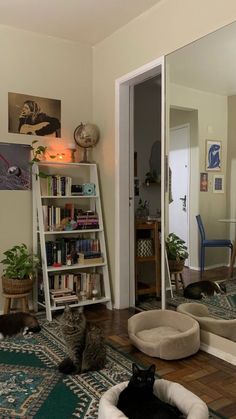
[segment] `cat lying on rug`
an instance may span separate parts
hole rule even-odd
[[[205,297],[212,296],[216,293],[222,293],[222,294],[226,292],[226,287],[224,283],[219,283],[207,280],[203,280],[193,283],[189,284],[184,290],[184,297],[191,299],[195,299],[199,300]]]
[[[88,322],[87,321],[83,313],[83,307],[81,307],[77,310],[73,310],[68,306],[66,306],[63,314],[60,319],[60,326],[68,354],[68,358],[66,358],[59,364],[59,371],[65,374],[79,373],[89,371],[98,370],[104,367],[106,359],[106,349],[104,341],[104,337],[102,331],[99,327]]]
[[[23,335],[30,333],[35,333],[40,331],[41,329],[39,325],[38,321],[35,317],[28,313],[22,312],[16,312],[18,313],[13,313],[2,315],[0,315],[0,341],[6,337],[10,337],[15,335],[19,333],[23,333]]]
[[[142,370],[135,364],[133,364],[133,374],[127,386],[120,394],[117,407],[120,410],[130,419],[175,419],[183,417],[181,412],[176,408],[158,398],[153,392],[153,387],[155,379],[155,365],[151,365],[147,370]]]

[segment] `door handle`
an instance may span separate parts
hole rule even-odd
[[[180,198],[180,199],[182,202],[183,208],[182,206],[183,211],[187,212],[186,211],[186,205],[187,197],[185,194],[183,198]]]

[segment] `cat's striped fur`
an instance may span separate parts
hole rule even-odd
[[[61,332],[64,339],[68,354],[68,358],[64,359],[59,366],[59,371],[65,374],[78,373],[94,370],[98,370],[104,367],[106,358],[106,350],[102,330],[97,326],[87,322],[83,312],[83,307],[73,310],[67,305],[62,316],[61,315],[60,324]]]

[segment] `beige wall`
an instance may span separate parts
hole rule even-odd
[[[236,143],[235,139],[236,127],[236,95],[228,97],[228,144],[227,163],[227,167],[228,175],[226,184],[228,197],[227,206],[229,210],[228,215],[231,218],[236,219],[236,195],[235,190],[236,168]],[[236,224],[230,224],[230,237],[233,241],[236,236]]]
[[[0,142],[31,144],[32,138],[41,140],[42,144],[47,145],[45,137],[33,137],[28,135],[8,134],[8,92],[14,92],[57,99],[61,99],[62,115],[62,134],[63,140],[57,138],[57,142],[71,142],[73,138],[73,132],[76,126],[82,121],[91,120],[92,108],[92,49],[86,45],[59,40],[54,38],[37,35],[0,26],[0,52],[1,56],[0,103]],[[24,242],[28,245],[32,245],[32,193],[27,191],[0,191],[0,260],[2,260],[2,253],[14,244]],[[2,265],[0,265],[0,276],[2,271]],[[1,309],[1,296],[0,298],[0,311]]]
[[[162,55],[167,54],[214,30],[234,21],[236,17],[236,2],[232,0],[225,1],[221,0],[164,0],[99,44],[94,47],[93,62],[93,117],[99,124],[102,136],[96,151],[96,157],[99,162],[102,182],[102,192],[105,211],[108,242],[108,248],[111,264],[112,280],[114,285],[115,247],[115,237],[114,233],[115,217],[115,127],[115,80],[125,74]]]

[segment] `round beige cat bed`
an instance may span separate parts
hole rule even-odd
[[[207,406],[201,399],[181,385],[177,383],[162,379],[156,379],[154,385],[154,394],[162,400],[178,408],[187,419],[208,419],[209,415]],[[119,384],[118,384],[106,391],[100,399],[99,408],[98,419],[123,419],[128,418],[115,406],[117,405],[120,392],[127,386],[128,382],[124,382]]]
[[[189,316],[170,310],[150,310],[136,314],[128,319],[128,332],[131,342],[141,351],[150,356],[168,360],[181,359],[189,356],[197,352],[200,347],[200,331],[198,322]]]
[[[236,342],[236,319],[232,319],[230,320],[217,318],[211,315],[208,309],[204,304],[198,303],[184,303],[177,306],[177,311],[190,316],[198,322],[200,326],[200,328],[207,331]]]

